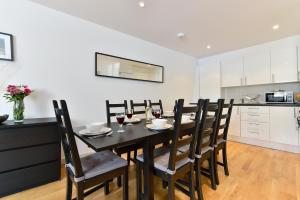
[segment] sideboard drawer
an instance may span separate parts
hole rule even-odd
[[[43,184],[48,183],[52,181],[58,180],[60,177],[60,161],[55,161],[57,162],[53,162],[28,168],[22,169],[0,174],[0,197],[17,192]]]
[[[42,126],[30,127],[16,128],[4,129],[0,129],[0,151],[17,148],[30,146],[43,144],[50,143],[59,142],[60,140],[58,132],[58,127],[55,125],[51,125],[47,126]]]
[[[0,173],[7,171],[26,167],[34,165],[52,161],[56,161],[60,156],[60,146],[59,142],[54,144],[44,145],[33,147],[19,149],[0,152],[0,160],[5,162],[1,162],[0,169]]]

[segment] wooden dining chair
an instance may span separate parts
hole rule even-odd
[[[227,137],[230,123],[231,115],[233,107],[234,99],[231,99],[229,103],[225,104],[223,104],[222,109],[220,112],[220,117],[218,130],[216,135],[214,148],[215,162],[215,166],[216,184],[219,184],[219,180],[218,171],[217,169],[219,164],[221,166],[224,168],[224,172],[226,176],[229,176],[228,162],[227,159]],[[223,162],[219,162],[218,159],[218,152],[222,150],[222,158]]]
[[[161,111],[161,115],[163,115],[163,108],[161,99],[160,98],[158,102],[153,102],[150,100],[149,99],[149,104],[152,109],[156,108],[154,107],[159,107],[159,108]]]
[[[215,154],[214,150],[215,142],[216,135],[219,127],[220,119],[220,115],[224,101],[223,99],[219,99],[217,102],[213,102],[209,103],[207,111],[207,116],[206,123],[203,130],[202,137],[202,142],[198,140],[197,143],[196,154],[201,155],[196,167],[196,172],[200,167],[201,171],[201,174],[209,178],[210,178],[211,184],[212,189],[216,190],[217,181],[216,180],[216,171]],[[208,169],[202,167],[202,163],[207,159],[209,164]]]
[[[145,110],[147,106],[147,102],[145,99],[143,103],[136,103],[132,100],[130,100],[130,107],[133,111],[133,114],[136,115],[140,115],[144,114],[145,116]],[[134,162],[136,162],[137,153],[138,149],[142,148],[142,145],[137,145],[136,147],[135,145],[134,154],[134,159],[131,160]]]
[[[194,173],[195,147],[197,135],[195,129],[195,122],[187,123],[181,123],[182,114],[187,113],[194,112],[198,113],[198,106],[190,107],[183,107],[184,101],[183,99],[179,99],[176,108],[174,128],[172,136],[171,143],[168,148],[164,146],[154,150],[154,174],[159,177],[164,181],[167,182],[168,188],[168,199],[171,200],[175,199],[175,186],[176,180],[183,177],[188,174],[189,178],[189,195],[191,199],[195,199],[194,195],[195,191],[194,178]],[[138,156],[137,157],[137,185],[137,198],[138,200],[142,199],[142,171],[144,160],[143,154]],[[184,152],[179,152],[178,148],[188,144],[190,148]],[[178,139],[182,134],[188,131],[193,133],[181,140]]]
[[[116,116],[117,112],[112,110],[114,109],[118,109],[118,112],[124,112],[125,115],[127,109],[128,109],[127,101],[125,99],[123,103],[113,104],[108,101],[110,100],[106,100],[107,122],[109,125],[111,122],[111,118]],[[127,159],[128,165],[130,165],[131,157],[131,151],[133,151],[136,149],[135,145],[132,145],[128,146],[124,146],[116,148],[114,150],[117,154],[119,156],[126,153],[127,155]],[[121,177],[118,177],[117,182],[117,184],[120,188],[122,184],[122,180]]]
[[[104,182],[105,192],[107,193],[109,189],[108,182],[115,177],[120,176],[124,176],[123,189],[123,199],[128,200],[128,168],[126,160],[121,158],[110,151],[105,151],[94,153],[80,158],[77,147],[71,122],[66,102],[64,100],[60,100],[61,108],[59,108],[58,102],[54,100],[53,103],[54,109],[60,132],[62,140],[62,145],[64,152],[66,165],[66,173],[67,185],[66,200],[72,200],[72,185],[74,184],[77,189],[77,200],[83,200],[85,196],[90,194],[100,188]]]
[[[199,109],[201,109],[201,116],[198,121],[196,119],[197,124],[196,126],[198,131],[198,135],[195,154],[195,162],[196,182],[196,186],[198,198],[199,199],[203,200],[203,196],[201,182],[201,174],[209,178],[211,183],[211,187],[216,190],[215,167],[214,152],[215,136],[218,129],[220,110],[222,107],[222,100],[220,100],[216,103],[209,103],[208,99],[205,100],[200,100],[199,106],[200,105]],[[203,162],[207,160],[208,162],[208,169],[202,167]],[[185,150],[189,147],[184,146],[180,148],[179,147],[179,151]],[[177,181],[183,185],[187,185],[187,183],[181,180]]]

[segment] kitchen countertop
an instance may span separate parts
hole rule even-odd
[[[300,103],[234,103],[234,106],[271,106],[286,107],[300,107]]]

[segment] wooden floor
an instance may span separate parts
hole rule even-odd
[[[204,185],[203,188],[205,200],[278,200],[300,200],[300,155],[268,149],[237,143],[230,142],[228,147],[229,157],[230,177],[225,177],[221,168],[219,168],[220,180],[220,184],[215,192],[209,186],[206,178],[203,178]],[[61,179],[63,180],[3,198],[3,200],[63,200],[65,197],[65,178]],[[85,199],[91,200],[102,199],[111,200],[122,199],[122,189],[116,187],[116,183],[111,183],[111,193],[105,197],[103,189],[98,191]],[[166,190],[162,189],[160,180],[155,179],[155,199],[161,200],[167,198],[167,194]],[[130,199],[135,199],[135,168],[132,164],[130,168],[130,181],[129,183]],[[176,199],[190,199],[179,191],[176,191]]]

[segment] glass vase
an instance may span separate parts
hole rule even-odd
[[[14,101],[13,114],[14,122],[21,123],[19,122],[23,122],[24,118],[24,109],[25,111],[24,100],[22,99],[20,100],[18,100]]]

